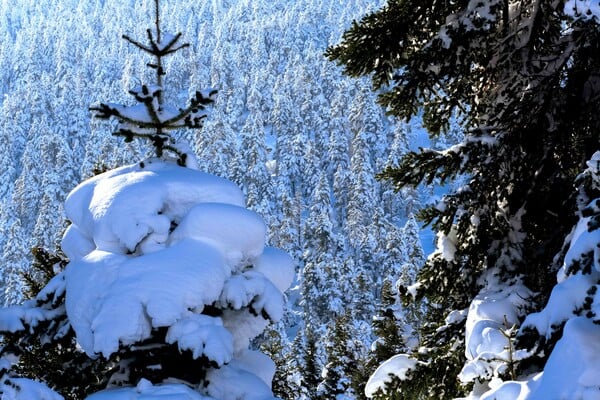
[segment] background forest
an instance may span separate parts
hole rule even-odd
[[[385,167],[396,164],[402,155],[421,146],[443,147],[457,140],[458,128],[430,143],[417,117],[409,123],[385,116],[367,79],[350,79],[322,55],[328,46],[338,43],[351,21],[382,6],[382,1],[301,0],[297,1],[212,1],[192,2],[165,0],[163,20],[168,31],[183,32],[191,46],[182,55],[168,60],[166,70],[173,103],[180,103],[198,88],[213,86],[220,93],[202,132],[188,134],[203,170],[235,181],[245,193],[249,207],[265,217],[270,244],[286,250],[296,261],[296,284],[287,294],[287,316],[255,345],[263,347],[280,366],[274,385],[275,394],[290,399],[332,398],[335,394],[361,399],[363,384],[380,362],[402,349],[396,347],[405,341],[380,338],[374,353],[371,345],[381,334],[398,335],[397,326],[402,326],[407,342],[420,312],[418,307],[403,311],[394,306],[397,280],[409,284],[432,245],[431,235],[420,232],[414,213],[435,194],[432,187],[394,192],[392,184],[374,179]],[[66,195],[77,183],[98,171],[139,160],[149,149],[135,141],[125,146],[111,134],[111,128],[90,118],[89,105],[105,99],[128,102],[127,89],[146,81],[144,62],[120,36],[142,37],[153,8],[141,1],[22,1],[15,4],[0,3],[0,91],[0,134],[4,148],[0,155],[0,235],[2,303],[11,304],[22,302],[22,273],[28,271],[32,262],[31,248],[38,246],[54,251],[66,225],[62,206]]]

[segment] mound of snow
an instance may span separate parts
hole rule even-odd
[[[101,353],[107,357],[118,350],[119,344],[132,344],[150,337],[152,328],[169,326],[189,315],[191,309],[201,311],[205,305],[211,304],[218,299],[225,281],[229,273],[222,255],[218,250],[208,244],[187,238],[162,251],[135,257],[95,250],[81,260],[69,264],[66,269],[67,288],[66,303],[67,313],[82,348],[90,355]]]
[[[49,388],[43,383],[24,378],[12,378],[1,383],[0,384],[0,393],[2,393],[2,400],[64,400],[64,398]]]
[[[294,265],[289,255],[277,249],[265,247],[266,227],[260,215],[243,207],[244,199],[239,189],[229,181],[165,161],[152,160],[125,167],[99,175],[79,185],[68,197],[65,208],[72,224],[63,237],[63,249],[71,260],[63,272],[66,295],[66,313],[82,349],[91,357],[101,354],[108,357],[121,349],[148,339],[161,340],[153,336],[158,328],[166,328],[165,344],[176,344],[180,351],[190,351],[194,359],[204,357],[212,363],[206,374],[206,397],[184,385],[174,384],[153,385],[143,379],[136,388],[111,389],[89,396],[89,400],[118,399],[158,400],[177,399],[225,399],[260,400],[273,399],[270,386],[275,370],[273,362],[262,354],[248,350],[250,341],[263,331],[269,321],[277,321],[283,314],[283,293],[293,281]],[[15,309],[9,321],[12,329],[21,329],[19,318],[36,319],[35,315]]]
[[[412,358],[405,354],[398,354],[383,362],[371,376],[368,381],[365,387],[365,395],[370,398],[374,396],[377,392],[381,390],[385,392],[385,387],[387,383],[391,383],[393,378],[397,378],[401,380],[406,380],[410,371],[414,370],[418,364],[418,360]]]
[[[206,202],[212,202],[244,206],[244,198],[239,188],[230,181],[195,170],[156,160],[151,160],[119,168],[96,176],[80,184],[69,195],[65,203],[65,210],[68,218],[76,228],[70,228],[63,241],[63,249],[71,261],[81,258],[81,249],[94,249],[123,254],[135,252],[142,241],[146,240],[148,248],[163,247],[171,228],[171,223],[178,224],[194,205]]]
[[[153,385],[148,381],[142,379],[136,388],[125,388],[104,390],[87,397],[86,400],[214,400],[213,398],[202,395],[185,385],[181,384],[171,384]]]
[[[261,217],[253,211],[234,205],[218,203],[202,203],[191,208],[169,238],[169,243],[175,243],[183,238],[191,238],[209,242],[224,254],[228,264],[233,268],[243,267],[250,263],[262,253],[265,245],[266,227]]]

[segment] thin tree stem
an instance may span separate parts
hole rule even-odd
[[[155,14],[156,36],[156,42],[158,47],[160,47],[161,40],[160,19],[160,11],[159,0],[155,0]],[[162,58],[160,54],[156,54],[156,66],[157,64],[156,73],[156,85],[162,88],[163,84],[162,79],[163,70],[162,63]],[[163,104],[163,96],[162,91],[158,94],[157,100],[158,98],[159,111]]]

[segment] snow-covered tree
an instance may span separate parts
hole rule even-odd
[[[250,117],[257,116],[263,121],[269,174],[274,174],[274,197],[261,200],[274,210],[272,215],[266,215],[270,244],[293,254],[299,272],[306,263],[301,257],[316,217],[307,222],[321,170],[327,171],[333,205],[331,230],[342,244],[332,268],[339,270],[339,282],[322,281],[326,291],[342,283],[346,308],[352,302],[379,293],[381,277],[369,277],[381,268],[361,263],[340,224],[346,220],[351,183],[350,161],[352,152],[349,112],[359,95],[365,108],[372,107],[372,95],[364,97],[366,85],[341,75],[341,69],[321,56],[327,45],[339,39],[343,29],[369,9],[381,4],[383,0],[361,0],[357,1],[315,0],[186,2],[178,0],[162,0],[166,30],[184,33],[190,45],[173,57],[163,57],[167,89],[162,103],[184,106],[204,84],[220,89],[202,131],[184,129],[167,132],[177,138],[184,138],[192,144],[200,169],[234,181],[244,188],[250,150],[241,147],[241,130]],[[108,135],[106,121],[89,118],[89,105],[109,101],[130,106],[138,103],[124,88],[134,88],[156,80],[156,69],[145,68],[146,62],[155,63],[154,56],[143,51],[144,60],[132,51],[136,47],[126,40],[114,40],[116,32],[123,32],[147,45],[144,21],[152,18],[152,2],[110,0],[86,1],[24,0],[0,3],[0,33],[3,43],[0,53],[0,136],[4,145],[0,160],[0,278],[9,282],[8,295],[20,298],[21,274],[32,268],[30,246],[53,243],[65,227],[62,200],[47,201],[55,196],[64,198],[72,184],[61,181],[60,191],[54,183],[63,175],[74,182],[147,157],[155,150],[150,142],[138,139],[124,145],[122,138]],[[289,338],[281,343],[293,342],[305,316],[300,301],[301,274],[288,296],[288,314],[283,318]],[[51,142],[66,144],[69,162],[60,170],[42,151],[43,136],[53,135]],[[406,216],[402,208],[394,209],[393,201],[383,201],[382,220],[401,226]],[[376,139],[377,148],[388,153],[391,127],[385,121]],[[359,293],[356,274],[361,273],[360,282],[373,282],[366,297]],[[366,323],[372,319],[365,306],[375,307],[378,295],[368,304],[359,304]],[[325,335],[320,329],[313,340],[321,352]],[[297,378],[299,360],[291,360],[289,374]],[[377,242],[374,258],[380,259],[386,245]],[[378,172],[378,163],[388,158],[386,153],[381,160],[375,159],[370,175]],[[110,130],[117,130],[118,121],[112,120]],[[368,154],[379,154],[369,147]],[[302,357],[294,350],[292,357]]]
[[[433,136],[448,130],[457,113],[465,134],[460,143],[443,149],[426,149],[406,154],[398,165],[383,174],[399,187],[417,185],[423,182],[466,180],[421,214],[437,233],[437,249],[420,270],[416,298],[426,298],[429,304],[428,321],[421,330],[422,346],[418,352],[394,356],[378,376],[391,372],[406,380],[408,370],[417,368],[402,386],[403,393],[424,398],[450,398],[471,393],[476,398],[503,379],[524,378],[552,356],[546,345],[531,349],[540,362],[534,367],[504,354],[504,346],[512,347],[514,332],[531,310],[539,310],[551,295],[555,272],[564,258],[557,255],[574,222],[575,197],[571,193],[575,177],[598,147],[600,87],[598,83],[600,48],[597,2],[505,1],[424,2],[409,0],[396,0],[369,15],[346,32],[342,43],[328,51],[330,57],[344,64],[349,75],[370,75],[383,105],[399,118],[414,118],[422,109],[423,121]]]
[[[155,157],[105,172],[82,182],[68,196],[64,208],[70,224],[62,239],[61,247],[68,260],[38,252],[44,282],[33,285],[34,296],[22,304],[0,309],[0,331],[3,337],[0,366],[3,375],[0,390],[3,399],[26,400],[86,399],[91,400],[181,398],[200,400],[259,400],[275,399],[270,388],[276,366],[267,356],[250,348],[250,341],[261,333],[270,322],[281,319],[284,307],[283,294],[293,279],[293,261],[284,251],[266,246],[266,225],[258,214],[245,208],[245,199],[241,190],[230,181],[197,170],[195,157],[185,146],[173,140],[167,129],[183,126],[199,127],[207,97],[197,92],[189,107],[176,112],[162,103],[163,90],[161,57],[177,50],[178,35],[160,34],[158,0],[155,4],[156,32],[148,31],[149,46],[125,37],[138,47],[155,55],[156,82],[131,91],[141,105],[129,106],[104,103],[93,108],[101,118],[112,116],[120,122],[119,134],[128,140],[134,137],[148,138],[154,147]]]
[[[312,205],[305,223],[303,233],[305,237],[305,247],[303,255],[304,266],[302,272],[302,304],[306,314],[305,323],[309,324],[316,328],[324,326],[338,316],[344,313],[345,301],[344,282],[345,276],[341,266],[340,258],[341,244],[334,230],[331,200],[331,190],[325,173],[321,172],[319,182],[313,193]]]
[[[297,355],[296,360],[297,367],[300,372],[297,381],[298,391],[290,394],[290,397],[299,400],[311,400],[316,398],[317,388],[321,378],[321,371],[324,361],[323,351],[320,348],[318,335],[325,333],[316,330],[314,326],[307,324],[296,336],[292,348]]]
[[[327,338],[325,347],[327,358],[321,375],[322,379],[317,388],[315,399],[322,400],[334,399],[339,400],[347,400],[356,398],[352,385],[352,378],[357,369],[359,352],[362,343],[352,330],[352,318],[349,310],[336,318],[327,333]]]
[[[267,152],[265,142],[265,128],[263,120],[253,112],[247,119],[240,133],[243,152],[242,157],[245,161],[245,166],[244,170],[245,176],[243,181],[249,208],[254,210],[262,214],[272,215],[273,211],[271,204],[273,204],[273,184],[267,166]]]

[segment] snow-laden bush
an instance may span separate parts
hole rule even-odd
[[[0,311],[0,330],[13,333],[35,329],[42,325],[61,326],[60,332],[44,339],[51,343],[72,328],[81,352],[97,362],[111,362],[118,367],[109,376],[97,378],[108,386],[134,385],[131,389],[109,389],[89,399],[124,398],[138,392],[140,398],[157,398],[166,393],[196,393],[188,398],[243,399],[272,399],[270,385],[275,366],[266,356],[248,349],[250,340],[262,332],[268,322],[280,320],[283,310],[283,293],[293,278],[293,262],[285,252],[265,246],[266,228],[261,216],[243,207],[244,198],[240,190],[228,180],[178,165],[173,161],[152,159],[101,174],[82,183],[71,192],[65,204],[66,213],[72,223],[65,233],[62,248],[70,262],[39,294],[35,300]],[[23,393],[34,389],[25,380],[9,380],[12,384],[24,388]]]

